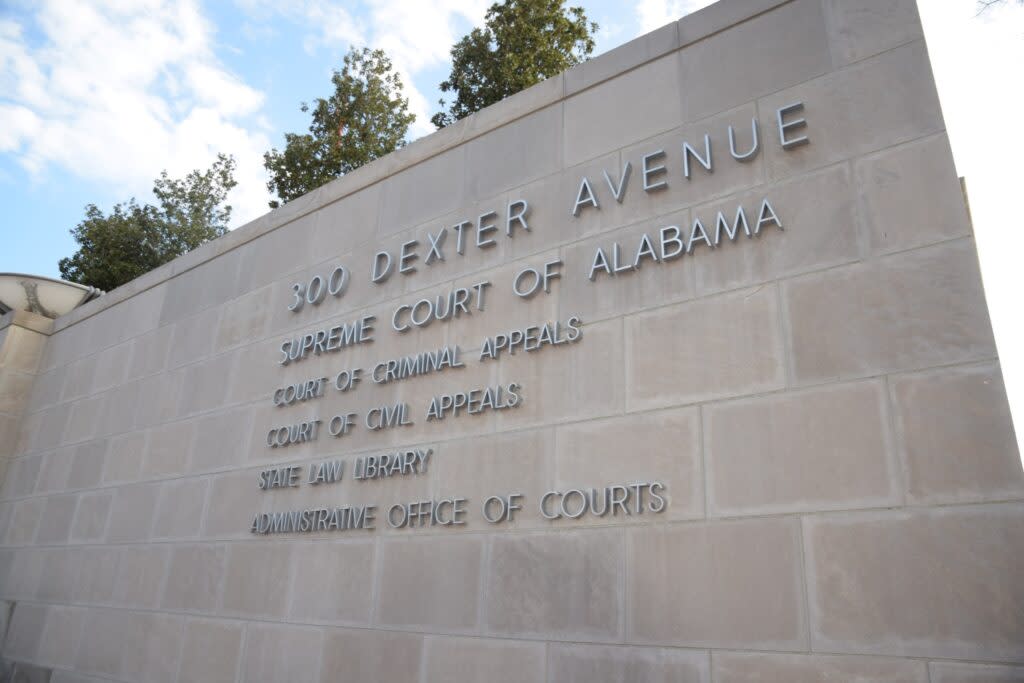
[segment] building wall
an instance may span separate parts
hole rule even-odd
[[[0,596],[9,606],[3,658],[54,681],[639,681],[767,681],[1004,682],[1024,679],[1024,484],[965,206],[951,156],[915,6],[910,0],[722,0],[361,169],[56,321],[24,404],[6,412],[19,424],[0,498]],[[659,482],[668,505],[570,519],[545,519],[538,508],[545,492]],[[262,513],[339,506],[377,506],[376,529],[255,534]],[[395,309],[488,280],[484,309],[399,334],[390,328]],[[579,340],[479,361],[485,338],[577,316],[583,321]],[[280,365],[281,342],[374,315],[374,341]],[[466,366],[382,385],[370,377],[375,362],[458,344]],[[426,421],[434,396],[518,383],[520,406]],[[465,525],[391,528],[386,514],[393,503],[466,499]],[[432,450],[426,471],[371,481],[353,479],[355,459],[416,448]],[[260,490],[262,471],[338,459],[347,463],[341,483]],[[713,233],[719,211],[732,223],[738,206],[756,223],[766,198],[777,216],[751,238],[693,240],[695,219]],[[345,294],[290,312],[293,284],[328,276],[339,263],[352,273]],[[660,257],[662,228],[675,225],[693,252],[663,263],[648,255],[629,270],[645,234]],[[416,239],[416,271],[370,282],[375,252],[399,253]],[[530,299],[512,293],[517,273],[559,260],[559,277]],[[276,389],[317,377],[330,378],[322,397],[282,408],[271,402]],[[270,428],[322,419],[316,440],[277,448],[266,444]],[[452,226],[496,212],[493,247],[477,248],[474,226],[460,255]],[[372,431],[362,422],[374,407],[406,403],[414,425]],[[514,519],[491,524],[481,517],[485,498],[522,494]],[[757,120],[760,145],[752,160],[732,159],[727,131],[733,125],[738,155],[750,144],[751,119]],[[715,165],[709,174],[691,154],[686,178],[683,142],[702,154],[707,133]],[[363,381],[344,393],[330,385],[341,370],[364,369]],[[357,425],[342,437],[326,434],[332,416],[352,413]],[[506,211],[526,199],[529,230],[516,223],[506,235]],[[428,262],[428,246],[443,227],[443,259]],[[807,144],[781,145],[777,117],[782,109],[786,139],[807,136]],[[581,199],[581,178],[589,179],[599,208]],[[612,196],[627,161],[632,169],[619,201]],[[593,268],[600,248],[615,273]]]

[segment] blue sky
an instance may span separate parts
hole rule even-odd
[[[0,270],[57,275],[57,261],[76,249],[68,231],[82,219],[84,204],[95,203],[104,210],[132,196],[151,202],[151,182],[165,167],[174,177],[209,164],[219,151],[236,155],[240,186],[231,196],[237,226],[268,210],[262,154],[272,146],[281,147],[284,132],[304,132],[310,119],[298,109],[301,102],[330,94],[330,75],[351,45],[383,46],[402,71],[417,119],[409,137],[416,138],[433,131],[428,119],[437,109],[438,85],[448,74],[450,44],[481,22],[488,3],[484,0],[390,0],[333,2],[321,0],[282,3],[265,0],[202,3],[185,0],[93,0],[25,2],[0,2],[0,199],[6,207],[0,227]],[[695,0],[630,3],[588,0],[584,5],[590,17],[601,25],[596,52],[602,52],[707,2]]]
[[[239,185],[230,197],[236,226],[266,213],[268,200],[261,154],[282,142],[284,132],[303,132],[309,123],[298,104],[330,93],[329,76],[351,44],[385,48],[403,75],[413,111],[419,116],[410,138],[429,134],[452,43],[481,21],[490,0],[287,0],[0,0],[0,270],[57,275],[57,261],[75,250],[68,232],[83,217],[83,205],[92,202],[105,209],[132,196],[150,202],[152,180],[165,168],[175,177],[208,165],[219,151],[235,155]],[[1024,60],[1024,5],[1012,1],[978,15],[976,0],[919,0],[918,4],[958,172],[966,178],[984,282],[1010,400],[1019,425],[1024,423],[1024,322],[1020,302],[1024,289],[1024,225],[1019,207],[1022,185],[1024,90],[1017,85]],[[600,25],[598,54],[708,4],[711,0],[577,0]]]

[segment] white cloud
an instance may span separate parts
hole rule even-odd
[[[661,27],[686,15],[713,3],[714,0],[639,0],[636,6],[636,17],[642,34]]]
[[[402,78],[405,93],[410,101],[410,109],[417,117],[409,132],[413,138],[431,133],[435,130],[429,120],[436,108],[416,86],[415,79],[423,71],[447,63],[451,47],[465,32],[465,25],[480,25],[492,0],[380,0],[360,4],[358,13],[351,9],[355,3],[331,2],[327,0],[308,0],[304,2],[280,3],[273,0],[237,0],[238,5],[248,13],[250,20],[265,24],[281,18],[305,26],[308,32],[303,45],[308,49],[336,47],[346,51],[350,45],[384,49]]]
[[[192,0],[147,0],[143,1],[91,0],[72,3],[50,0],[34,6],[30,21],[37,26],[39,38],[28,39],[26,28],[9,18],[0,22],[0,151],[12,154],[27,171],[40,180],[51,165],[113,188],[120,194],[147,197],[154,178],[165,168],[174,176],[208,166],[219,151],[236,155],[239,185],[229,199],[235,209],[236,224],[265,213],[267,196],[261,156],[270,143],[258,120],[265,97],[219,63],[211,47],[213,30]]]

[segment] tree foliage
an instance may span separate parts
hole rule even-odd
[[[382,50],[353,49],[344,58],[342,69],[333,73],[334,93],[327,99],[318,98],[312,105],[302,104],[301,111],[313,113],[308,134],[286,133],[284,151],[274,149],[264,154],[264,164],[271,177],[267,188],[281,200],[270,202],[271,209],[305,194],[328,182],[404,145],[409,125],[416,119],[408,109],[408,98],[404,97],[402,83],[390,60]]]
[[[434,115],[431,120],[440,129],[504,98],[562,72],[586,59],[592,52],[597,24],[588,20],[583,7],[565,7],[565,0],[505,0],[491,6],[487,12],[484,27],[474,29],[453,46],[451,74],[440,86],[441,91],[454,93],[455,97],[448,109]],[[442,99],[439,103],[443,109],[447,103]]]
[[[94,204],[87,205],[85,219],[70,231],[80,248],[71,256],[60,260],[58,266],[62,277],[67,280],[109,291],[227,232],[232,209],[224,203],[228,193],[237,183],[234,179],[235,159],[222,153],[207,171],[194,170],[182,179],[171,179],[165,170],[154,182],[153,192],[160,205],[139,204],[134,198],[115,205],[108,216]]]

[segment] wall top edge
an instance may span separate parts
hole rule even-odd
[[[614,48],[567,71],[511,96],[353,171],[161,266],[59,317],[44,334],[60,331],[328,205],[384,180],[389,177],[557,102],[635,69],[649,62],[744,22],[792,0],[720,0],[713,4]],[[0,318],[0,330],[5,326]]]
[[[26,329],[49,336],[55,330],[55,321],[40,315],[26,311],[14,310],[0,316],[0,330],[10,327],[22,327]]]

